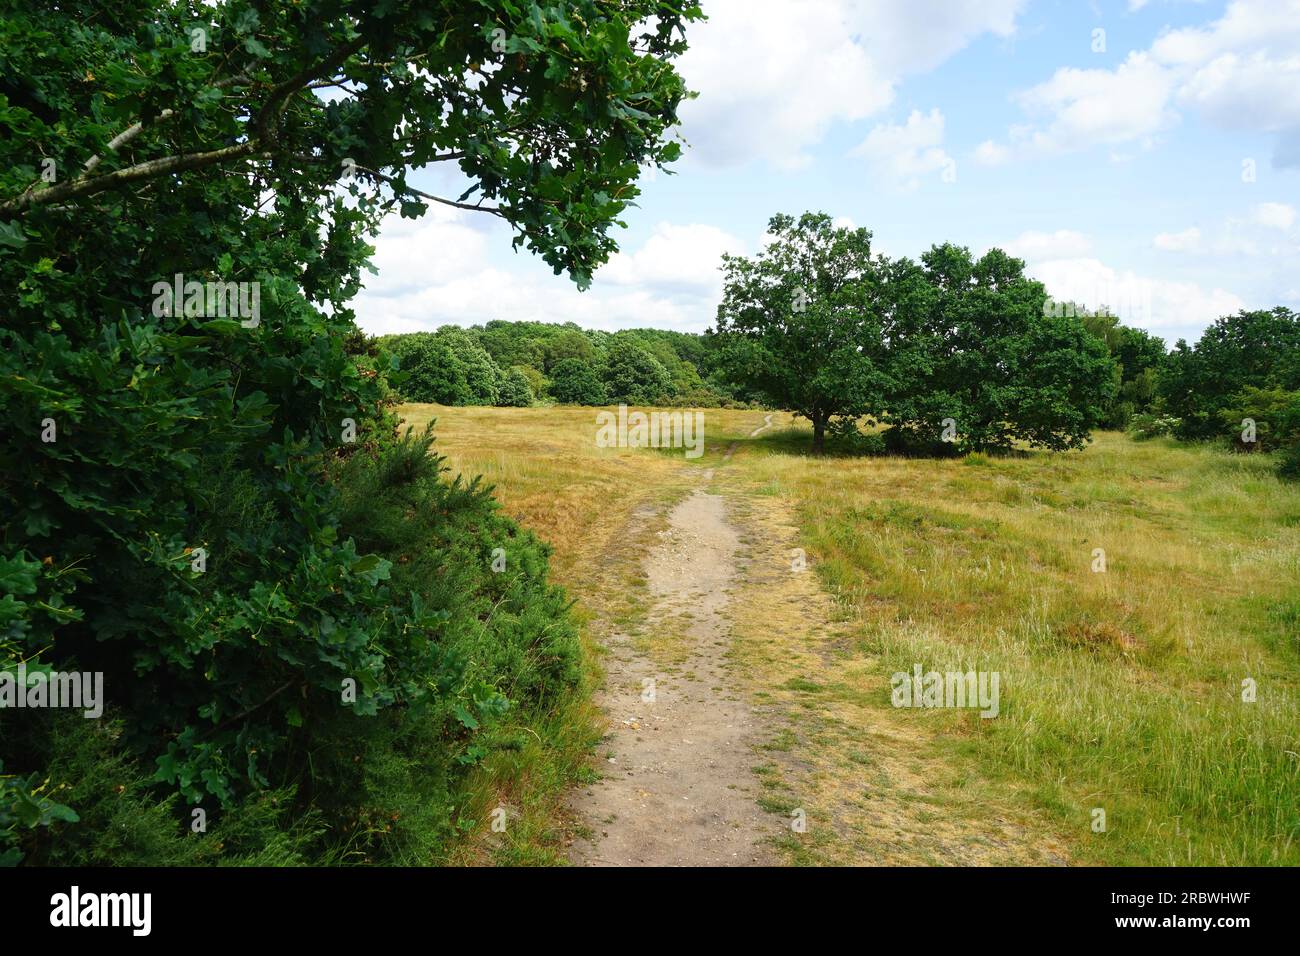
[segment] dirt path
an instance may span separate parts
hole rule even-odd
[[[611,732],[602,747],[604,778],[579,794],[573,810],[588,822],[589,834],[572,845],[571,860],[581,865],[754,865],[774,862],[768,839],[780,831],[781,821],[757,808],[752,749],[764,733],[757,716],[729,672],[730,627],[727,612],[737,573],[738,532],[728,521],[724,498],[697,488],[671,510],[658,541],[641,562],[650,600],[646,621],[652,630],[670,631],[678,627],[682,654],[672,667],[637,649],[625,634],[607,640],[606,683],[597,700],[610,718]]]
[[[597,758],[602,779],[576,792],[569,808],[577,821],[568,859],[578,865],[737,866],[788,863],[850,865],[1056,865],[1068,862],[1066,847],[1037,820],[1007,805],[1005,787],[934,748],[936,730],[912,711],[879,706],[889,699],[887,670],[860,636],[860,622],[845,614],[804,562],[793,504],[745,476],[739,441],[727,448],[718,464],[659,497],[675,504],[642,505],[594,566],[587,582],[604,649],[605,685],[596,696],[610,727]],[[774,426],[770,414],[750,438]]]

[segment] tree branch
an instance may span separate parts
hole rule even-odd
[[[112,139],[105,148],[109,152],[115,152],[132,139],[139,135],[146,127],[163,121],[175,115],[175,111],[169,108],[162,110],[149,124],[142,120],[132,125]],[[216,82],[212,86],[219,89],[240,83],[250,83],[251,79],[242,73]],[[102,162],[103,154],[93,156],[83,165],[83,174],[89,174]]]
[[[357,37],[314,66],[308,67],[274,87],[253,120],[253,128],[247,141],[240,144],[197,153],[158,158],[98,176],[88,175],[98,162],[77,178],[37,192],[27,191],[0,204],[0,215],[12,215],[33,207],[91,195],[135,181],[208,166],[257,153],[271,140],[272,126],[284,104],[295,93],[318,76],[329,76],[352,55],[365,46],[365,37]],[[135,124],[113,140],[125,142],[138,135],[144,124]],[[241,77],[231,77],[232,83]]]
[[[470,204],[451,200],[424,192],[408,185],[403,185],[404,192],[445,205],[465,210],[485,212],[505,218],[505,212],[501,207]],[[396,183],[396,177],[354,164],[351,168],[382,181],[392,184]]]

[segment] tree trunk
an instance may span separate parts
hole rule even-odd
[[[813,442],[812,451],[814,455],[822,455],[824,450],[825,431],[827,416],[814,416],[813,421]]]

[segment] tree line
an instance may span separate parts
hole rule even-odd
[[[1128,430],[1139,439],[1167,433],[1184,440],[1224,440],[1245,451],[1283,451],[1285,472],[1293,473],[1300,428],[1300,318],[1290,310],[1246,311],[1217,320],[1193,346],[1180,339],[1173,348],[1146,330],[1123,325],[1105,306],[1052,301],[1043,285],[1025,276],[1024,263],[995,248],[978,258],[953,243],[934,246],[915,260],[873,254],[869,229],[836,227],[830,216],[773,217],[766,246],[756,257],[726,256],[723,261],[724,291],[714,327],[702,334],[649,329],[587,331],[575,325],[495,320],[479,326],[382,337],[375,342],[403,399],[452,405],[613,404],[776,407],[797,413],[812,423],[814,451],[824,451],[829,442],[850,450],[922,454],[1003,451],[1019,445],[1059,450],[1083,447],[1094,429]]]

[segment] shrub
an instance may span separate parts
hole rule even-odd
[[[606,404],[606,387],[591,366],[576,358],[561,360],[551,371],[550,393],[556,402],[561,404],[594,406]]]
[[[1281,451],[1279,466],[1279,475],[1290,480],[1300,480],[1300,442],[1295,442]]]
[[[327,820],[347,833],[355,851],[372,860],[415,863],[446,852],[459,824],[455,810],[464,803],[458,788],[467,772],[498,745],[506,713],[516,723],[546,712],[581,679],[578,634],[563,590],[546,582],[550,548],[502,514],[486,486],[440,478],[444,459],[431,453],[431,431],[373,456],[353,456],[343,464],[338,476],[343,530],[356,536],[359,547],[392,558],[392,587],[439,620],[437,634],[422,640],[437,651],[423,681],[431,691],[412,702],[408,714],[382,714],[361,723],[336,707],[324,713],[313,755],[313,785]],[[366,808],[370,818],[357,818],[357,808]]]
[[[1230,403],[1217,414],[1223,430],[1237,449],[1271,451],[1286,447],[1300,441],[1300,391],[1289,391],[1279,388],[1264,389],[1248,386],[1231,399]],[[1249,423],[1254,423],[1254,442],[1248,442],[1242,437]]]
[[[1203,332],[1193,348],[1180,339],[1159,376],[1159,390],[1167,410],[1182,419],[1177,434],[1183,438],[1212,438],[1223,434],[1222,412],[1228,409],[1247,388],[1300,390],[1300,315],[1280,306],[1272,310],[1243,311],[1221,318]]]
[[[534,392],[528,377],[522,369],[517,366],[509,369],[502,377],[498,390],[497,405],[505,407],[528,407],[532,405],[535,399]]]
[[[426,712],[438,717],[421,746],[468,767],[486,745],[470,741],[511,698],[533,701],[572,671],[575,647],[560,597],[541,583],[545,558],[494,511],[485,491],[429,477],[418,442],[385,447],[393,429],[382,357],[363,353],[350,308],[382,219],[392,211],[414,219],[428,207],[406,184],[408,164],[450,154],[515,238],[582,287],[617,248],[609,227],[635,198],[638,171],[671,163],[681,150],[668,134],[687,89],[670,64],[686,48],[679,29],[701,14],[634,0],[609,8],[584,1],[564,8],[593,27],[577,43],[570,20],[497,0],[467,5],[369,7],[320,1],[205,6],[213,25],[207,55],[193,55],[189,5],[125,0],[102,17],[79,3],[7,8],[0,21],[5,76],[0,104],[0,283],[9,291],[0,332],[0,567],[4,652],[59,669],[99,671],[121,735],[78,774],[96,788],[110,759],[121,755],[157,792],[222,811],[233,833],[253,831],[277,815],[267,796],[289,793],[306,808],[330,795],[312,769],[369,734],[379,756],[405,760]],[[5,715],[4,855],[62,825],[41,782],[72,745],[41,741],[42,726]],[[436,542],[389,556],[356,543],[373,530],[345,523],[340,497],[366,473],[419,490],[423,518],[390,508]],[[497,368],[471,335],[445,330],[408,366],[448,389],[439,401],[492,403]],[[443,605],[401,571],[403,557],[457,582],[463,594]],[[511,575],[456,564],[482,555],[483,534],[517,547]],[[527,56],[494,57],[486,23],[499,24]],[[323,99],[311,91],[318,81],[365,86],[365,95]],[[202,286],[218,282],[245,305],[232,318]],[[492,55],[502,69],[470,79],[464,66]],[[67,803],[86,823],[102,790]],[[381,824],[370,819],[355,845],[377,845]],[[58,181],[45,182],[37,158],[53,161]],[[474,109],[443,108],[467,96]],[[454,561],[424,552],[443,546]],[[174,276],[185,301],[171,301]],[[362,818],[355,804],[338,816]]]
[[[549,383],[544,374],[535,367],[524,365],[522,366],[514,366],[524,377],[528,384],[535,400],[541,398],[546,392]]]
[[[466,331],[449,327],[434,333],[416,333],[386,338],[385,344],[399,362],[399,372],[395,377],[402,397],[408,401],[434,403],[451,406],[492,405],[497,403],[501,373],[488,353]]]
[[[1150,413],[1138,413],[1131,417],[1128,426],[1128,433],[1137,440],[1147,440],[1162,436],[1171,435],[1179,428],[1180,420],[1172,416]]]
[[[879,456],[887,454],[889,450],[884,433],[875,431],[864,432],[859,428],[856,420],[842,418],[833,421],[829,428],[829,435],[836,447],[847,454],[865,456]]]
[[[648,405],[660,403],[672,395],[674,390],[671,376],[663,364],[647,350],[629,338],[615,337],[608,347],[599,373],[606,389],[607,402]]]

